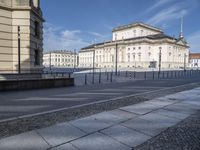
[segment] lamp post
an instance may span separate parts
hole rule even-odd
[[[184,55],[184,72],[186,72],[186,59],[187,55],[185,53]]]
[[[116,42],[116,50],[115,48],[116,52],[114,53],[116,53],[115,66],[115,75],[117,75],[118,67],[118,46]]]
[[[161,61],[162,57],[161,59],[162,55],[161,50],[163,48],[159,47],[159,74],[160,76],[161,66]]]
[[[76,64],[76,49],[74,49],[74,70],[75,72]]]
[[[49,62],[50,72],[51,70],[51,65],[52,67],[51,62],[51,51],[50,54],[50,58]]]
[[[21,37],[20,30],[20,26],[18,26],[18,74],[21,74]]]
[[[97,46],[94,45],[93,58],[93,73],[92,82],[94,85],[94,79],[95,67],[95,47]]]

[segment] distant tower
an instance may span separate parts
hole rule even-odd
[[[183,16],[181,19],[181,29],[180,33],[179,38],[182,39],[184,38],[183,33]]]

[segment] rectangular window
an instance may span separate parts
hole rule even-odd
[[[39,22],[35,21],[34,26],[35,24],[35,30],[34,33],[35,31],[35,36],[39,38],[40,32]]]
[[[34,53],[35,51],[34,58],[34,65],[36,66],[40,65],[40,61],[39,50],[35,50]]]

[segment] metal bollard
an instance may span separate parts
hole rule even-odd
[[[109,79],[109,72],[107,72],[107,82]]]
[[[99,74],[99,85],[101,82],[101,71]]]
[[[144,75],[145,81],[147,79],[146,72],[145,70]]]
[[[134,79],[136,79],[136,71],[134,71]]]
[[[155,77],[154,76],[154,70],[153,73],[153,81]]]
[[[173,71],[171,71],[171,75],[170,78],[173,78]]]
[[[169,77],[169,71],[167,71],[167,80]]]
[[[85,85],[87,85],[87,74],[85,74]]]
[[[113,72],[111,72],[110,82],[111,81],[112,82],[113,81],[112,77],[113,79]]]
[[[163,74],[162,78],[164,79],[165,77],[164,72],[163,70]]]

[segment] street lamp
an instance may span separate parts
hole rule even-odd
[[[74,70],[75,72],[76,64],[76,49],[74,49]]]
[[[187,55],[185,53],[184,55],[184,72],[186,72],[186,59]]]
[[[50,53],[50,58],[49,62],[50,72],[51,70],[51,51]]]
[[[95,47],[96,47],[94,43],[94,45],[93,58],[93,73],[92,82],[94,85],[94,79],[95,67]]]
[[[162,55],[161,51],[162,47],[159,47],[159,74],[160,76],[161,66],[161,59]]]
[[[117,64],[118,66],[118,44],[116,42],[116,49],[115,47],[116,52],[114,53],[116,53],[116,57],[115,62],[116,63],[115,66],[115,75],[117,75],[118,68]]]
[[[20,30],[20,26],[18,26],[18,74],[21,74],[21,37]]]

